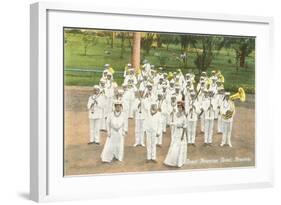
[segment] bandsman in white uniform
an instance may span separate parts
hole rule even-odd
[[[157,162],[156,149],[157,139],[160,135],[162,131],[161,126],[161,115],[157,110],[157,103],[152,101],[150,109],[146,117],[145,123],[144,124],[146,136],[147,158],[147,162],[151,161],[156,162]]]
[[[190,93],[191,99],[187,105],[185,111],[186,109],[187,121],[187,136],[188,144],[195,146],[195,145],[196,127],[197,127],[198,114],[200,113],[200,106],[197,100],[196,101],[196,96],[195,92],[192,92]]]
[[[220,107],[220,111],[222,116],[222,129],[223,135],[222,139],[221,146],[227,145],[230,147],[232,147],[231,140],[231,136],[232,128],[233,118],[235,114],[235,106],[233,101],[229,99],[230,97],[230,93],[228,92],[225,93],[225,98],[222,103]]]
[[[204,92],[203,93],[201,97],[199,98],[199,96],[197,97],[200,99],[199,103],[201,112],[200,113],[199,115],[200,119],[200,129],[203,134],[205,131],[205,113],[203,107],[204,102],[207,100],[208,100],[208,90],[206,89],[202,91]]]
[[[125,79],[128,74],[129,69],[133,68],[131,67],[133,66],[129,63],[125,66],[124,71],[123,77],[124,77]]]
[[[106,102],[105,89],[105,85],[106,81],[103,79],[101,79],[100,82],[100,97],[103,98],[103,102]],[[100,131],[106,131],[106,113],[105,113],[106,111],[104,107],[103,107],[101,123],[100,129],[102,130]]]
[[[102,162],[110,162],[114,159],[121,161],[123,160],[124,152],[124,138],[127,134],[127,130],[125,130],[125,117],[123,112],[122,111],[122,102],[120,101],[115,101],[114,104],[114,110],[109,116],[107,122],[108,129],[108,134],[103,150],[101,154],[101,158]]]
[[[171,99],[167,107],[168,112],[168,116],[169,116],[167,121],[167,125],[169,125],[170,126],[172,121],[173,121],[174,118],[176,113],[177,113],[177,103],[176,96],[174,93],[171,97]],[[171,129],[171,139],[172,141],[173,133],[173,129]]]
[[[217,108],[215,112],[215,119],[217,119],[217,133],[222,133],[222,128],[221,117],[220,108],[224,99],[225,95],[224,94],[224,89],[222,88],[221,87],[218,91],[217,95],[215,97],[216,102],[217,106]]]
[[[104,101],[100,94],[100,89],[98,85],[95,85],[93,89],[93,95],[89,97],[87,105],[89,121],[90,135],[89,143],[87,144],[94,144],[92,143],[99,144],[100,142],[100,133],[101,123],[103,115],[103,109]]]
[[[116,88],[115,84],[113,80],[113,76],[112,73],[108,72],[107,74],[107,78],[105,87],[104,91],[105,93],[105,97],[106,101],[104,107],[105,105],[105,117],[107,118],[112,111],[113,104],[114,92],[115,88]]]
[[[204,144],[209,146],[212,144],[213,134],[214,120],[215,114],[215,110],[217,106],[215,101],[213,98],[213,94],[210,90],[208,93],[208,98],[207,98],[203,101],[202,105],[204,112]]]
[[[145,59],[143,62],[143,66],[141,67],[143,67],[143,71],[144,71],[146,75],[150,76],[151,74],[151,66],[149,62],[147,62],[149,61]]]
[[[143,96],[144,92],[140,90],[138,91],[136,91],[135,96],[136,96],[134,104],[134,108],[135,126],[135,144],[132,146],[137,146],[139,145],[144,147],[145,146],[144,141],[145,132],[144,131],[144,119],[145,121],[144,101]]]
[[[160,112],[161,124],[161,131],[159,136],[157,140],[157,146],[161,146],[163,141],[163,133],[166,132],[166,128],[167,122],[166,123],[167,111],[167,106],[166,102],[163,98],[163,95],[161,91],[158,91],[157,95],[157,99],[156,101],[159,114]]]

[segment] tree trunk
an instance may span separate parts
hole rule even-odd
[[[122,59],[123,58],[125,49],[124,46],[125,37],[124,34],[121,34],[121,49],[120,58]]]
[[[141,42],[141,33],[139,32],[134,32],[133,35],[133,40],[132,55],[131,60],[133,68],[135,68],[135,70],[139,68],[140,66],[140,58]]]
[[[111,39],[111,48],[114,48],[114,42],[115,34],[116,33],[112,32]]]
[[[240,55],[240,67],[245,67],[245,61],[246,55],[244,51],[242,51]]]

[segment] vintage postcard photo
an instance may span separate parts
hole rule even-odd
[[[249,36],[227,36],[211,34],[171,33],[133,31],[105,30],[93,28],[74,28],[64,27],[64,34],[64,160],[64,176],[73,176],[95,174],[134,173],[157,171],[170,171],[221,168],[255,167],[255,37]]]

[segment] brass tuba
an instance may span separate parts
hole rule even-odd
[[[238,92],[230,96],[230,100],[234,100],[238,99],[242,102],[244,102],[246,99],[246,95],[244,89],[241,87],[239,87]]]
[[[244,89],[241,87],[239,87],[238,92],[232,95],[231,95],[229,99],[233,101],[237,99],[238,99],[242,102],[244,102],[246,99],[246,95]],[[231,106],[230,110],[227,110],[226,114],[222,115],[222,118],[226,120],[232,118],[232,117],[234,113],[234,102],[231,102]]]

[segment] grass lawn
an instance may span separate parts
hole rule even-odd
[[[125,40],[125,50],[122,58],[120,57],[121,53],[121,41],[116,37],[114,44],[114,48],[112,48],[108,45],[106,37],[98,37],[98,41],[97,45],[88,47],[87,55],[84,55],[84,48],[82,40],[82,34],[67,33],[67,41],[65,44],[64,58],[65,80],[65,85],[93,86],[93,85],[98,83],[101,73],[95,72],[87,72],[68,71],[66,70],[71,69],[103,70],[103,65],[109,63],[117,71],[123,71],[125,66],[130,60],[131,50],[129,45],[129,41]],[[228,49],[223,48],[215,57],[208,71],[209,74],[214,69],[220,69],[225,78],[225,88],[230,91],[236,92],[239,87],[243,87],[247,93],[255,93],[255,69],[254,54],[246,58],[246,68],[239,68],[239,71],[236,71],[235,60],[235,55],[233,51]],[[148,59],[150,63],[155,65],[156,67],[160,65],[160,61],[157,55],[161,55],[165,62],[166,66],[166,71],[175,71],[181,65],[177,58],[180,54],[180,45],[170,45],[168,51],[165,47],[161,48],[151,49],[149,54],[146,54],[141,50],[141,58],[144,59],[144,58]],[[196,54],[193,52],[188,52],[188,69],[192,69],[195,73],[199,73],[195,66],[194,61]],[[114,77],[118,84],[122,83],[123,79],[122,75],[115,74]],[[186,74],[187,70],[181,70]]]

